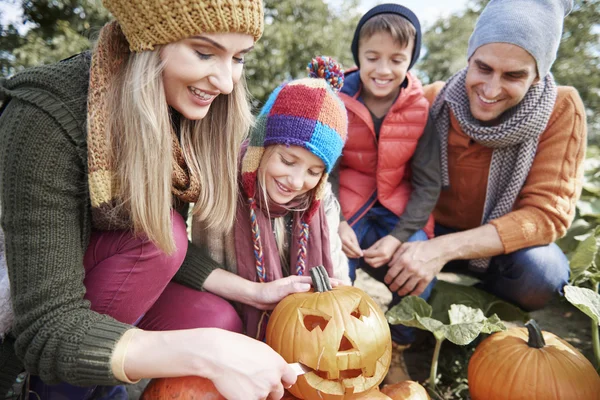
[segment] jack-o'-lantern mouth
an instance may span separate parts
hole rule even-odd
[[[373,373],[369,374],[367,370],[372,368],[336,369],[332,371],[314,370],[306,373],[298,378],[297,384],[305,385],[306,384],[313,389],[325,394],[340,395],[363,392],[378,384],[383,379],[391,361],[391,350],[384,352],[383,356],[376,361]]]
[[[329,380],[333,380],[342,381],[348,379],[353,379],[363,375],[364,374],[363,370],[359,369],[350,369],[346,370],[340,370],[338,373],[338,378],[336,379],[332,378],[330,373],[326,371],[320,371],[316,370],[311,372],[323,379]]]

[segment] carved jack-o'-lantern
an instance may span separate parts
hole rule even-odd
[[[360,289],[348,286],[340,286],[332,289],[324,267],[311,268],[314,291],[292,294],[281,301],[273,311],[267,327],[266,342],[288,362],[300,362],[314,370],[298,377],[296,384],[288,390],[297,397],[308,400],[340,400],[376,387],[384,378],[389,368],[391,357],[391,338],[389,328],[384,314],[370,297]]]

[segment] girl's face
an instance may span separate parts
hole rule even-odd
[[[263,157],[259,169],[264,170],[265,182],[265,188],[270,199],[276,203],[282,205],[287,204],[295,198],[306,193],[316,187],[325,171],[325,166],[322,160],[317,156],[304,148],[297,146],[289,146],[277,145],[274,151],[270,157]]]
[[[241,79],[245,55],[253,48],[254,40],[251,35],[238,33],[207,33],[185,39],[164,47],[161,52],[161,58],[166,65],[162,73],[167,103],[186,118],[192,120],[199,120],[205,117],[214,99],[221,94],[227,94],[231,93],[235,84]]]

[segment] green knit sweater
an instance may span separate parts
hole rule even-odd
[[[10,276],[15,322],[12,333],[0,348],[0,395],[1,399],[22,367],[49,383],[67,382],[78,386],[119,384],[111,372],[110,361],[115,344],[130,326],[90,310],[89,301],[85,300],[83,257],[87,247],[91,230],[91,208],[87,178],[86,114],[90,59],[89,53],[83,53],[56,64],[29,69],[0,84],[0,99],[4,98],[0,119],[0,184],[2,212],[1,224],[5,234],[6,258]],[[200,290],[207,276],[219,265],[199,248],[190,244],[185,260],[174,280]]]

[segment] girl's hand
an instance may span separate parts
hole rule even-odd
[[[249,304],[261,310],[271,310],[284,298],[290,294],[309,291],[311,287],[311,280],[310,276],[288,276],[288,277],[265,283],[254,283],[253,295],[248,303]]]
[[[310,290],[312,282],[310,276],[290,276],[275,281],[264,283],[255,283],[254,292],[251,301],[247,303],[261,310],[272,310],[282,299],[291,294],[301,292],[306,292]],[[344,284],[339,280],[334,278],[330,278],[331,287],[336,287]]]
[[[348,258],[359,258],[363,256],[362,248],[361,249],[356,235],[354,231],[346,221],[341,221],[338,229],[338,233],[341,239],[342,243],[342,250]]]

